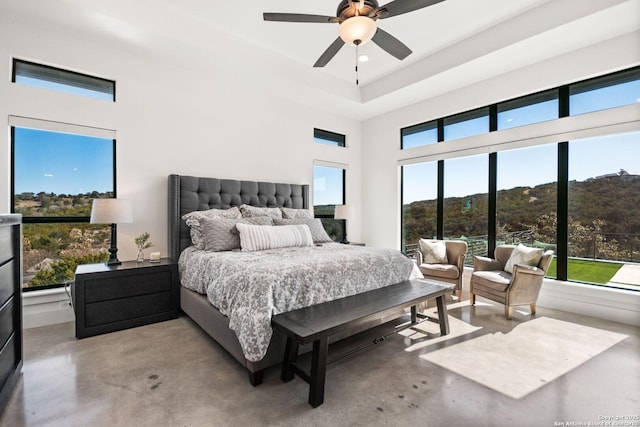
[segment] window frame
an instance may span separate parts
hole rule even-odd
[[[346,148],[346,135],[317,128],[314,128],[314,142],[323,144],[342,148]]]
[[[10,181],[10,212],[15,213],[16,178],[15,173],[15,155],[16,147],[15,132],[16,128],[22,128],[39,130],[49,132],[63,133],[100,138],[107,140],[111,138],[109,138],[86,134],[79,134],[78,130],[86,127],[79,125],[73,125],[73,131],[65,132],[57,130],[48,129],[45,121],[34,119],[34,122],[38,122],[43,123],[41,127],[10,123],[10,144],[11,146],[10,159],[11,176]],[[48,224],[77,223],[90,224],[90,216],[28,216],[22,215],[22,224]],[[113,197],[117,198],[117,172],[116,139],[111,137],[112,173],[113,180],[112,184],[113,192]],[[43,285],[31,288],[22,288],[22,292],[29,292],[63,287],[64,283],[59,284]]]
[[[315,170],[315,166],[329,167],[342,170],[342,205],[346,204],[346,166],[335,165],[331,166],[321,163],[317,163],[313,165]],[[315,198],[314,196],[314,203],[313,208],[314,218],[323,219],[331,219],[339,223],[341,227],[342,236],[346,236],[346,220],[335,219],[335,215],[323,214],[315,214]],[[314,174],[314,182],[315,180],[315,172]],[[315,188],[314,191],[315,194]]]
[[[17,79],[19,76],[29,78],[36,78],[32,76],[20,74],[18,69],[20,65],[32,68],[35,71],[40,71],[40,73],[35,72],[35,75],[39,75],[43,76],[48,75],[58,74],[58,79],[37,78],[37,80],[64,85],[73,88],[87,90],[112,96],[110,102],[116,102],[116,81],[79,72],[16,58],[12,58],[11,82],[28,86],[42,88],[39,86],[31,85],[18,82]],[[68,93],[93,99],[107,101],[109,100],[84,94],[80,94],[70,91],[64,91],[57,89],[48,89],[64,93]],[[76,83],[71,79],[65,79],[64,76],[70,77],[72,76],[85,81],[93,81],[92,88],[88,85],[83,86]],[[111,91],[100,90],[100,86],[110,87]]]
[[[461,118],[457,121],[473,118],[473,114],[482,109],[489,109],[489,128],[487,133],[497,130],[497,119],[498,111],[504,111],[499,107],[507,105],[511,108],[519,102],[526,104],[527,99],[536,99],[557,91],[558,97],[558,118],[552,120],[557,120],[571,115],[569,110],[570,96],[573,88],[583,85],[591,90],[596,90],[605,87],[626,82],[640,80],[640,65],[628,69],[573,83],[492,104],[481,108],[477,108],[466,112],[429,121],[423,123],[437,122],[439,127],[439,141],[446,142],[441,134],[446,120],[456,116]],[[557,263],[557,269],[556,280],[569,281],[567,275],[568,251],[568,166],[569,162],[568,141],[556,141],[558,151],[557,158],[557,203],[556,207],[557,221],[556,241],[557,249],[555,254]],[[496,223],[497,215],[496,208],[497,186],[497,151],[491,151],[489,155],[489,166],[488,249],[491,254],[496,244]],[[442,206],[444,201],[443,186],[444,174],[439,170],[437,186],[438,186],[438,209],[437,216],[438,234],[437,238],[442,239],[443,210]],[[404,203],[403,196],[405,183],[403,173],[401,173],[400,213],[402,217]],[[405,250],[406,242],[401,238],[404,234],[404,220],[400,220],[401,250]],[[439,165],[443,170],[445,160],[437,160]],[[623,107],[629,104],[622,104],[611,108]],[[587,283],[594,286],[606,286]],[[582,282],[570,281],[578,284]]]

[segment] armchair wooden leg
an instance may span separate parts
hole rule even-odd
[[[513,310],[514,309],[510,306],[505,306],[505,315],[507,320],[510,320],[512,316]]]
[[[536,314],[536,303],[531,303],[530,306],[531,314],[534,315]]]
[[[473,305],[475,305],[475,294],[474,294],[470,292],[469,296],[470,300],[470,304]]]

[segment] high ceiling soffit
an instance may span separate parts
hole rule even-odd
[[[0,11],[25,17],[32,21],[59,25],[137,48],[142,48],[173,57],[177,60],[206,61],[216,57],[216,64],[235,69],[239,74],[298,102],[303,98],[311,99],[314,106],[358,119],[366,119],[480,81],[610,39],[640,30],[640,0],[482,0],[448,0],[420,10],[378,21],[378,26],[398,38],[414,51],[405,60],[399,61],[372,43],[359,47],[359,53],[369,55],[369,61],[359,64],[359,86],[355,85],[355,47],[345,45],[324,68],[313,68],[313,64],[338,34],[338,24],[264,22],[262,12],[280,12],[325,15],[334,15],[339,1],[305,2],[286,0],[245,0],[241,1],[175,0],[38,0],[28,1],[0,0]]]

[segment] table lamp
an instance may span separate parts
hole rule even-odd
[[[343,236],[343,240],[339,243],[348,244],[349,242],[347,239],[347,232],[346,221],[351,219],[353,215],[353,208],[349,205],[336,205],[334,215],[334,219],[345,220],[345,224]]]
[[[117,237],[116,224],[121,223],[133,223],[132,207],[129,200],[112,198],[110,199],[94,199],[92,205],[90,223],[95,224],[111,224],[111,230],[110,246],[109,250],[110,256],[105,265],[109,266],[122,264],[117,257]]]

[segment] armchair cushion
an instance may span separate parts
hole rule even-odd
[[[459,276],[460,272],[457,266],[449,264],[430,264],[424,263],[419,265],[420,270],[424,275],[429,276],[442,278],[457,279]]]
[[[512,275],[504,271],[473,271],[473,280],[475,284],[500,292],[505,292],[511,283],[512,279]]]
[[[533,248],[527,247],[519,243],[513,250],[510,256],[505,265],[504,270],[509,273],[513,273],[513,269],[514,265],[520,264],[518,265],[537,266],[542,258],[543,253],[543,249]]]
[[[439,240],[435,240],[419,239],[419,249],[421,253],[423,258],[423,262],[427,264],[446,264],[448,263],[446,247],[445,241]]]

